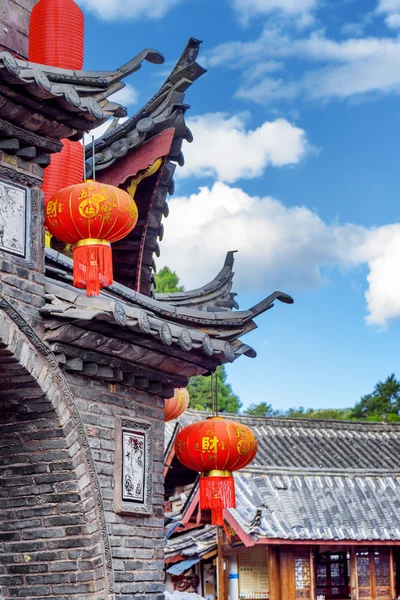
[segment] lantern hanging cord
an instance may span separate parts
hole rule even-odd
[[[216,368],[215,373],[215,413],[217,417],[218,415],[218,372]]]
[[[95,180],[95,174],[96,176],[95,169],[95,139],[93,134],[92,136],[92,179]]]
[[[84,137],[82,141],[83,147],[83,181],[86,181],[86,153],[85,148]]]
[[[214,373],[212,373],[211,376],[211,401],[212,407],[211,405],[212,411],[212,416],[215,416],[215,399],[214,380]]]

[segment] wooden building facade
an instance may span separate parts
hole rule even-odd
[[[392,600],[400,596],[400,424],[347,422],[298,419],[294,420],[234,416],[256,431],[260,446],[258,455],[250,466],[235,474],[237,508],[225,510],[225,526],[218,531],[207,523],[208,515],[198,512],[198,479],[184,489],[186,503],[178,505],[175,484],[178,479],[181,485],[192,476],[176,463],[173,451],[173,439],[180,427],[203,417],[200,413],[188,411],[174,427],[167,427],[166,463],[172,467],[166,477],[166,490],[170,495],[169,516],[182,524],[168,542],[166,550],[166,571],[178,572],[181,563],[189,558],[204,583],[203,566],[214,569],[214,589],[201,590],[209,600],[222,596],[224,600]]]

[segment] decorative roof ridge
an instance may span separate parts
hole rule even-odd
[[[336,478],[341,477],[345,478],[366,477],[400,477],[400,469],[389,469],[355,468],[353,469],[348,467],[335,469],[331,468],[318,467],[312,468],[313,467],[273,466],[262,466],[250,465],[237,472],[239,474],[252,474],[270,476],[314,476],[329,477],[331,476]]]
[[[208,306],[214,306],[224,310],[231,308],[239,309],[239,305],[234,298],[237,294],[231,292],[234,274],[233,269],[235,251],[228,251],[222,268],[212,281],[198,288],[179,292],[159,293],[155,293],[155,298],[161,302],[166,302],[176,306],[189,304],[193,306],[201,305],[208,309]]]
[[[400,422],[382,422],[360,421],[346,420],[324,419],[297,418],[283,417],[269,417],[250,415],[239,413],[223,413],[223,416],[237,420],[254,421],[258,426],[263,422],[268,425],[276,427],[285,427],[289,428],[300,427],[314,429],[326,429],[330,428],[337,429],[345,429],[358,428],[368,430],[373,430],[385,432],[391,429],[396,430],[400,430]],[[188,409],[184,414],[190,416],[191,414],[204,418],[205,412]]]
[[[138,122],[144,115],[150,111],[154,103],[160,100],[160,96],[164,96],[172,88],[169,84],[171,78],[173,78],[180,69],[188,66],[188,56],[190,56],[195,69],[193,69],[197,79],[207,71],[194,62],[198,54],[201,41],[194,38],[190,38],[187,43],[183,51],[174,68],[161,87],[143,107],[138,112],[123,123],[114,125],[111,130],[107,132],[95,141],[95,150],[96,154],[103,149],[103,147],[115,141],[119,140],[135,127]],[[85,149],[86,157],[90,158],[92,155],[92,144],[87,144]]]
[[[176,144],[172,146],[169,158],[182,166],[184,162],[181,146],[183,140],[192,141],[192,134],[185,124],[184,115],[189,106],[184,103],[185,92],[191,84],[205,73],[205,69],[195,62],[198,54],[201,41],[190,38],[183,52],[176,65],[162,86],[144,106],[134,115],[122,123],[112,123],[110,127],[100,138],[95,141],[95,164],[98,172],[107,168],[130,152],[136,149],[145,141],[168,128],[174,127]],[[88,144],[85,149],[86,158],[91,159],[93,152],[92,145]],[[91,172],[91,161],[87,161],[87,173]]]

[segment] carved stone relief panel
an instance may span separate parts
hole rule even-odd
[[[29,215],[28,196],[29,192],[27,188],[11,183],[6,182],[0,179],[0,249],[7,252],[23,258],[28,258],[29,249],[27,224]]]

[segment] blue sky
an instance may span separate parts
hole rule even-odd
[[[175,196],[171,199],[159,268],[165,263],[177,272],[188,289],[210,280],[222,265],[226,251],[237,248],[235,288],[241,308],[246,309],[277,288],[295,297],[294,306],[279,305],[258,320],[259,328],[244,339],[258,351],[257,359],[242,358],[228,368],[230,382],[244,404],[266,401],[277,407],[348,407],[397,369],[400,307],[400,184],[399,153],[400,113],[400,0],[151,0],[127,0],[115,4],[107,0],[80,0],[86,16],[86,68],[112,70],[147,46],[162,51],[167,61],[164,66],[148,65],[131,77],[118,99],[133,113],[152,95],[180,54],[189,36],[204,40],[198,61],[209,70],[188,92],[189,122],[196,141],[185,147],[186,165],[177,172]]]

